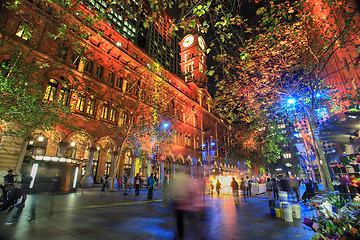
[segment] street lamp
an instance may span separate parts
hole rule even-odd
[[[206,142],[208,142],[203,144],[203,146],[202,144],[203,148],[207,147],[207,150],[205,158],[206,159],[208,160],[209,172],[209,176],[210,178],[211,166],[211,158],[210,149],[211,147],[215,147],[216,143],[215,145],[215,142],[213,142],[209,143],[208,139]],[[204,166],[206,166],[206,162],[205,161]]]

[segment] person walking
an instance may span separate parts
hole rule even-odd
[[[272,183],[271,181],[272,187],[274,200],[279,200],[279,186],[277,180],[274,178],[272,178]]]
[[[102,177],[100,178],[101,188],[101,193],[105,192],[105,190],[107,182],[106,174],[104,173]]]
[[[238,192],[239,186],[235,178],[236,177],[232,177],[232,180],[231,185],[234,199],[235,205],[238,205],[239,203],[239,194]]]
[[[246,179],[247,177],[247,186],[246,193],[248,197],[251,197],[251,191],[252,185],[252,181],[247,175]]]
[[[212,181],[211,181],[209,186],[210,188],[210,194],[213,195],[214,187],[214,185]]]
[[[168,196],[169,186],[168,178],[166,175],[163,180],[163,187],[162,185],[163,193],[163,198],[162,207],[167,207],[167,203],[169,198]]]
[[[272,185],[270,181],[270,178],[267,178],[266,185],[267,196],[269,200],[273,200],[272,197]]]
[[[154,199],[153,198],[153,193],[155,181],[153,175],[153,174],[152,172],[149,178],[148,177],[148,182],[149,186],[148,195],[147,199],[150,200]]]
[[[247,182],[243,179],[245,178],[241,178],[240,189],[242,192],[243,198],[244,196],[244,201],[247,202],[246,198],[246,194]]]
[[[137,196],[139,195],[140,187],[140,179],[141,181],[139,174],[140,173],[137,173],[134,179],[135,195]]]
[[[21,208],[25,207],[25,203],[27,199],[27,195],[29,192],[30,188],[30,184],[33,178],[27,173],[24,173],[22,176],[21,185],[21,189],[22,199],[20,203],[16,205],[16,207]]]
[[[222,184],[220,182],[218,178],[216,184],[216,190],[219,197],[221,186]]]
[[[126,172],[124,172],[123,177],[123,183],[122,181],[123,185],[123,195],[128,195],[127,192],[127,186],[128,178]]]
[[[290,186],[295,193],[297,201],[298,203],[300,198],[299,195],[299,191],[300,183],[297,179],[293,178],[291,179],[290,180]]]

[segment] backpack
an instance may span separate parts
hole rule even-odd
[[[240,188],[241,190],[245,190],[246,189],[246,185],[245,181],[241,181]]]

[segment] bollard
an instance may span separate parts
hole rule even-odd
[[[301,212],[300,205],[297,205],[293,204],[292,206],[291,204],[293,216],[294,219],[301,219]]]
[[[292,212],[292,208],[290,203],[283,203],[283,208],[284,220],[287,222],[293,222]]]

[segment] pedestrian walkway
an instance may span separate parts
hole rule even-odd
[[[143,240],[154,239],[175,239],[175,221],[172,207],[161,208],[161,200],[162,196],[160,191],[154,191],[154,201],[146,201],[147,191],[141,191],[140,196],[135,196],[133,191],[124,196],[121,192],[110,192],[102,193],[92,190],[87,190],[75,194],[55,195],[29,195],[25,209],[14,209],[10,212],[0,212],[0,239],[32,240],[53,239],[60,240],[87,239],[85,240],[106,239]],[[303,227],[302,220],[294,220],[293,224],[273,217],[269,213],[268,201],[264,195],[251,196],[247,203],[242,202],[236,207],[231,195],[218,196],[206,196],[206,217],[199,221],[188,222],[188,226],[185,239],[200,239],[201,234],[204,239],[215,240],[219,239],[260,240],[268,239],[289,240],[298,239],[304,240],[311,239],[313,233]],[[302,205],[302,217],[313,214],[306,206]],[[199,228],[194,228],[196,223]]]

